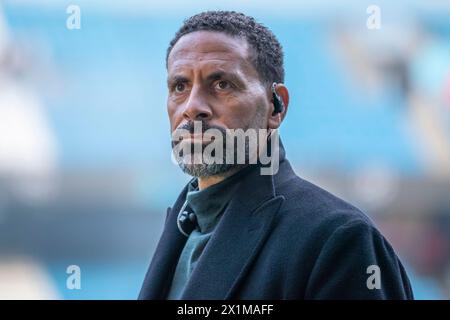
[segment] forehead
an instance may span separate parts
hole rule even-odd
[[[241,69],[247,72],[256,73],[250,62],[249,55],[249,47],[246,39],[231,36],[222,32],[206,31],[197,31],[188,34],[181,37],[174,46],[168,58],[168,70],[169,74],[182,69],[193,69],[213,67],[217,67],[225,69]]]

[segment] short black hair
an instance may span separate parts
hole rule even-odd
[[[274,35],[268,28],[257,22],[251,17],[235,11],[207,11],[195,15],[185,20],[183,24],[170,42],[166,55],[166,68],[169,55],[173,47],[182,36],[197,31],[212,31],[223,32],[229,35],[244,38],[248,43],[251,50],[250,58],[263,83],[268,84],[273,82],[284,83],[283,49],[281,45]]]

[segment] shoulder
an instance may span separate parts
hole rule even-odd
[[[285,234],[290,233],[292,237],[299,236],[301,241],[309,239],[317,245],[322,244],[334,234],[342,232],[350,232],[354,235],[363,235],[371,233],[378,236],[379,232],[370,218],[358,208],[344,200],[314,184],[292,173],[291,178],[275,186],[277,195],[283,196],[284,201],[277,215],[277,228],[280,228]]]
[[[314,184],[296,176],[293,172],[281,183],[275,183],[276,194],[283,197],[284,201],[277,214],[276,222],[274,226],[272,239],[289,254],[289,264],[296,267],[303,266],[308,277],[308,283],[305,297],[314,298],[336,298],[343,299],[347,298],[370,299],[386,298],[403,299],[413,297],[409,282],[404,269],[394,250],[369,217],[359,209],[351,204]],[[376,265],[383,272],[382,283],[383,290],[368,290],[366,284],[368,268]],[[328,283],[323,283],[324,279],[329,279]]]
[[[275,186],[277,195],[283,196],[285,200],[281,209],[285,214],[295,216],[301,219],[305,216],[313,222],[317,220],[317,222],[326,222],[339,225],[347,223],[351,221],[359,221],[362,223],[372,224],[371,220],[358,208],[326,190],[312,183],[293,174],[291,178],[283,183]]]

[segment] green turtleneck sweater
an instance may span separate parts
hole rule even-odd
[[[179,258],[167,299],[173,300],[180,299],[191,274],[201,256],[201,255],[217,224],[221,216],[237,188],[241,172],[239,172],[215,184],[202,190],[198,190],[198,184],[197,179],[193,179],[189,184],[186,199],[189,205],[194,212],[197,218],[198,227],[192,231],[187,240],[184,248]],[[247,171],[245,169],[240,171]]]

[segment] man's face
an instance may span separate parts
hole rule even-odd
[[[177,129],[192,129],[193,121],[202,121],[204,128],[216,128],[222,131],[226,129],[239,129],[258,128],[267,129],[267,124],[270,101],[266,90],[250,60],[248,44],[244,39],[236,38],[220,32],[198,31],[182,36],[173,48],[168,59],[168,94],[167,107],[172,132]],[[191,137],[191,143],[203,143],[200,137],[195,136]],[[222,171],[231,168],[223,166]]]

